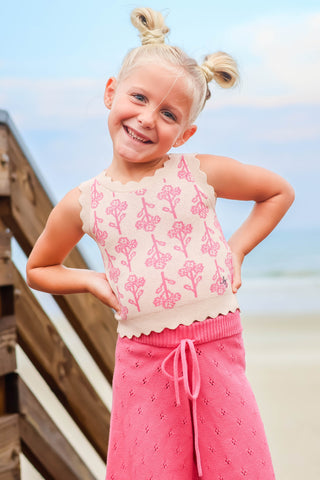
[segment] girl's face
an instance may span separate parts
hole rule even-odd
[[[110,110],[108,125],[113,144],[114,154],[114,160],[139,163],[161,160],[173,146],[177,147],[185,143],[196,132],[196,125],[188,125],[188,121],[192,100],[188,92],[187,83],[184,78],[177,70],[164,65],[145,64],[136,67],[124,78],[118,83],[114,77],[108,80],[105,93],[105,104]]]

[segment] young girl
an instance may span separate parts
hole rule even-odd
[[[107,480],[184,480],[201,478],[205,480],[272,479],[274,474],[262,424],[253,394],[245,376],[245,364],[238,304],[236,293],[241,284],[241,265],[245,256],[274,229],[293,201],[293,189],[279,176],[261,168],[242,164],[232,159],[210,155],[168,153],[172,147],[182,146],[196,131],[194,122],[210,95],[208,83],[213,79],[226,89],[235,84],[238,77],[237,67],[232,58],[221,52],[208,56],[201,67],[180,50],[163,42],[168,31],[161,14],[148,9],[135,9],[132,14],[132,22],[141,32],[142,46],[129,52],[117,78],[110,78],[105,88],[105,105],[110,110],[108,124],[113,146],[113,156],[110,166],[100,174],[69,192],[50,214],[46,227],[31,253],[27,267],[28,284],[33,288],[56,294],[89,292],[116,311],[119,332],[113,386],[113,405],[107,465]],[[216,197],[256,201],[252,213],[227,242],[223,235],[215,213]],[[105,273],[65,268],[61,263],[85,232],[93,237],[99,246],[105,266]]]

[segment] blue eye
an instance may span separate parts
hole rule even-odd
[[[138,94],[133,94],[133,97],[137,100],[141,102],[143,102],[147,99],[146,98],[143,94],[140,94],[136,93]]]
[[[176,116],[171,112],[167,110],[164,110],[163,113],[163,115],[167,118],[171,120],[176,121]]]

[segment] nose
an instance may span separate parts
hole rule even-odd
[[[150,108],[149,109],[147,105],[146,107],[142,108],[144,109],[139,113],[138,117],[138,121],[140,125],[144,128],[153,128],[155,123],[155,113],[154,109]]]

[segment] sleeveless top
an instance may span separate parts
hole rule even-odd
[[[215,212],[216,195],[213,188],[207,182],[206,174],[200,170],[200,160],[193,154],[171,154],[163,167],[158,169],[153,176],[145,177],[139,182],[131,181],[125,184],[112,180],[104,171],[79,186],[83,231],[91,236],[98,245],[103,259],[106,276],[121,305],[121,318],[118,323],[118,335],[130,337],[161,331],[166,328],[173,329],[181,324],[189,326],[192,322],[234,311],[238,308],[236,296],[232,291],[232,261],[230,249],[224,237]]]

